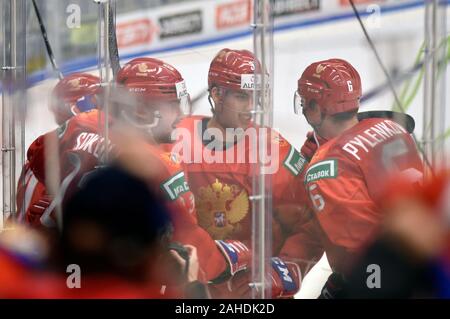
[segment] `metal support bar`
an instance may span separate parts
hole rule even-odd
[[[98,65],[100,81],[104,87],[104,99],[105,103],[102,107],[102,112],[99,112],[99,128],[104,138],[104,147],[105,151],[101,159],[102,164],[105,165],[109,162],[108,148],[109,142],[109,122],[108,120],[110,111],[109,102],[109,95],[112,78],[112,74],[109,43],[109,37],[111,24],[109,20],[110,18],[110,9],[115,16],[115,0],[105,0],[103,1],[99,1],[98,22],[99,39],[98,44]],[[102,116],[105,120],[104,121],[100,120]]]
[[[26,100],[24,92],[25,88],[26,71],[25,67],[26,61],[26,11],[25,0],[10,0],[1,2],[2,10],[2,17],[1,18],[3,37],[2,85],[3,89],[2,100],[2,168],[1,172],[2,178],[2,216],[0,222],[0,231],[4,228],[6,220],[15,215],[16,211],[16,177],[24,162],[24,125]]]
[[[439,72],[439,61],[443,61],[445,57],[447,49],[446,44],[440,46],[442,40],[446,35],[446,13],[447,5],[445,1],[439,0],[428,0],[425,4],[425,27],[424,40],[425,44],[424,51],[425,55],[424,64],[424,87],[423,132],[422,141],[425,154],[435,169],[445,164],[444,141],[436,138],[443,135],[445,131],[446,80],[446,66],[444,65],[444,71]],[[426,171],[426,177],[430,175],[430,171]]]
[[[252,268],[252,286],[256,289],[252,290],[252,298],[259,299],[271,298],[271,282],[268,275],[271,270],[272,236],[272,218],[271,175],[266,173],[267,167],[260,155],[265,154],[270,143],[271,133],[267,134],[258,134],[257,145],[252,145],[258,152],[258,160],[253,171],[251,200],[252,208],[252,249],[253,253]],[[261,62],[262,70],[255,69],[255,82],[258,83],[260,77],[260,90],[254,90],[254,105],[252,113],[256,126],[267,128],[272,128],[272,105],[273,53],[273,22],[271,0],[255,0],[254,5],[254,20],[251,26],[253,30],[253,41],[255,57]]]

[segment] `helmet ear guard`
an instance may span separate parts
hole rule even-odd
[[[179,109],[184,116],[190,116],[192,113],[192,107],[190,97],[190,95],[187,90],[186,85],[184,80],[181,81],[176,83],[175,84],[177,96],[177,100],[179,101]]]
[[[188,95],[181,98],[179,102],[180,103],[179,106],[181,112],[183,116],[188,116],[192,115],[192,106],[190,98],[190,97],[189,93]]]
[[[300,95],[297,90],[294,93],[293,102],[294,110],[294,114],[299,115],[303,114],[302,113],[302,109],[306,106],[306,101]]]
[[[96,102],[96,98],[94,94],[90,94],[90,95],[83,96],[76,101],[75,104],[75,105],[79,112],[85,112],[98,107],[97,106],[95,102]]]
[[[86,73],[73,73],[58,81],[50,95],[48,108],[59,120],[56,121],[64,121],[71,117],[80,113],[88,111],[92,109],[98,108],[98,104],[94,96],[101,93],[102,89],[99,78],[93,75]]]

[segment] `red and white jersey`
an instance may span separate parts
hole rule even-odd
[[[73,117],[68,120],[55,130],[40,136],[33,143],[29,148],[34,150],[28,154],[31,169],[40,182],[46,183],[46,161],[56,161],[55,163],[60,165],[61,177],[62,181],[69,175],[74,175],[74,179],[81,176],[89,170],[93,170],[99,163],[99,158],[103,155],[105,147],[104,139],[98,132],[100,127],[98,110],[92,110]],[[52,143],[58,146],[54,149],[54,153],[49,152],[45,147],[50,148]],[[109,151],[112,151],[113,146],[109,142]],[[54,158],[48,158],[47,153],[51,153]]]
[[[205,141],[206,128],[209,118],[201,116],[193,116],[182,120],[178,127],[182,139],[175,143],[172,150],[180,155],[189,179],[189,184],[194,194],[197,207],[198,222],[213,238],[223,240],[229,239],[238,240],[250,245],[252,230],[252,215],[251,211],[252,203],[249,198],[253,193],[252,186],[253,178],[256,168],[256,156],[262,156],[271,172],[274,214],[272,226],[273,230],[273,249],[276,254],[284,243],[285,237],[289,235],[293,220],[298,216],[286,216],[276,210],[279,205],[291,203],[295,205],[306,205],[306,195],[302,187],[293,187],[297,180],[302,175],[306,160],[301,154],[280,135],[271,129],[266,129],[265,135],[259,135],[263,130],[259,128],[253,128],[257,134],[257,138],[252,140],[251,135],[246,135],[235,143],[225,146],[210,148],[215,142]],[[258,153],[258,144],[262,141],[269,141],[266,148],[267,154]]]
[[[196,246],[200,265],[205,274],[207,280],[214,279],[226,269],[225,261],[211,237],[197,224],[195,208],[195,200],[192,194],[177,156],[167,152],[155,145],[148,144],[142,151],[148,153],[148,165],[155,171],[148,183],[151,189],[165,199],[172,216],[172,222],[174,227],[173,240],[182,243]],[[102,122],[102,115],[98,109],[76,115],[55,131],[47,134],[58,135],[62,186],[67,182],[66,197],[77,190],[78,186],[89,173],[94,171],[101,164],[100,160],[106,147],[104,139],[99,132],[99,118]],[[40,137],[39,146],[31,157],[31,166],[39,180],[45,181],[45,153],[44,149],[45,137]],[[121,151],[109,140],[107,146],[111,158],[119,156]]]
[[[410,178],[412,182],[420,182],[422,178],[423,166],[414,141],[408,132],[399,124],[388,119],[377,118],[363,120],[334,139],[330,140],[319,148],[309,164],[304,177],[305,186],[309,196],[311,206],[314,210],[323,236],[322,241],[332,268],[341,269],[347,261],[343,256],[347,253],[353,254],[370,242],[377,233],[382,218],[382,214],[379,204],[383,189],[391,174],[400,172]]]

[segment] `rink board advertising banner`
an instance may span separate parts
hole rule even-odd
[[[149,55],[162,52],[187,49],[218,42],[245,37],[251,38],[254,0],[226,0],[204,1],[186,1],[117,15],[117,22],[116,26],[120,57],[126,59],[140,55]],[[353,12],[348,0],[273,0],[273,12],[275,24],[275,31],[294,29],[353,17]],[[423,1],[415,0],[354,0],[364,19],[374,12],[394,11],[423,6]],[[97,26],[95,22],[80,29],[74,29],[59,42],[69,41],[71,45],[82,45],[95,47],[96,34]],[[76,59],[69,57],[61,59],[61,68],[63,72],[72,72],[76,70],[94,68],[97,64],[95,48]],[[31,82],[48,77],[47,72],[43,66],[41,51],[32,49],[40,46],[36,44],[28,52],[28,64],[34,73]],[[40,34],[32,40],[37,43],[42,41]]]
[[[193,42],[197,44],[245,32],[251,33],[250,25],[253,18],[253,0],[217,0],[215,1],[188,1],[160,7],[145,11],[123,14],[117,16],[119,45],[121,55],[153,50],[166,50],[172,47],[190,46]],[[339,15],[353,13],[348,0],[276,0],[273,5],[273,12],[275,20],[275,26],[281,26],[300,23],[304,21],[311,21],[330,18]],[[361,0],[356,2],[362,11],[369,10],[369,6],[378,5],[384,7],[404,5],[418,2],[411,0]]]
[[[221,30],[229,28],[244,26],[248,26],[250,24],[252,15],[252,2],[249,0],[239,0],[217,5],[215,11],[215,26],[217,30]]]
[[[287,15],[300,14],[309,11],[315,11],[319,10],[320,6],[320,0],[279,0],[275,1],[272,8],[274,17],[289,16]]]
[[[203,28],[202,17],[202,10],[197,10],[189,12],[173,15],[159,17],[159,27],[160,25],[159,35],[160,39],[165,39],[178,36],[192,34],[201,33]]]

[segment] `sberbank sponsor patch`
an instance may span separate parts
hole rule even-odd
[[[184,172],[180,172],[161,184],[161,187],[165,194],[166,193],[170,200],[175,200],[182,194],[189,191],[190,190],[185,178]]]
[[[303,170],[306,163],[306,159],[293,147],[291,146],[289,153],[284,161],[284,165],[293,175],[298,176]]]
[[[325,160],[317,163],[309,167],[305,175],[305,184],[316,181],[321,179],[330,178],[337,178],[337,173],[338,165],[336,159],[328,159],[330,160]]]

